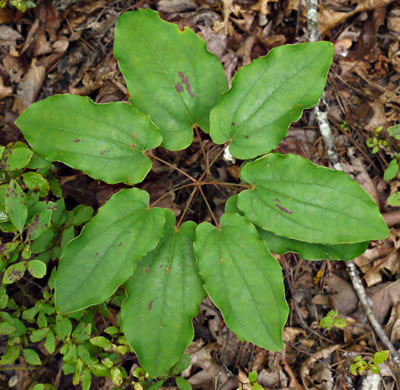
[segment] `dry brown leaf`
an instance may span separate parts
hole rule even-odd
[[[319,30],[321,35],[324,36],[328,33],[334,28],[343,23],[349,18],[361,12],[365,11],[369,11],[373,10],[377,8],[386,6],[397,0],[359,0],[355,9],[351,11],[347,12],[339,12],[329,8],[323,7],[321,4],[319,7],[318,14]]]
[[[326,289],[329,295],[329,299],[333,308],[338,311],[342,315],[348,315],[352,313],[357,309],[358,303],[358,298],[352,287],[351,283],[333,273],[330,273],[325,277]]]
[[[398,303],[392,307],[391,315],[389,320],[385,328],[385,330],[390,339],[390,340],[393,344],[399,341],[400,341],[400,303]]]
[[[169,13],[175,13],[191,11],[195,10],[198,6],[195,0],[160,0],[157,5],[158,11]]]
[[[317,352],[311,357],[302,363],[300,370],[300,375],[302,382],[306,389],[311,389],[311,385],[313,389],[329,390],[333,388],[333,379],[331,371],[328,369],[327,365],[323,364],[318,360],[326,359],[332,355],[332,353],[341,347],[340,345],[332,345]]]
[[[374,292],[371,297],[372,301],[372,309],[375,316],[379,323],[383,324],[389,312],[392,307],[399,304],[400,300],[400,280],[393,282],[389,282],[379,286],[379,289],[371,289],[376,292]]]
[[[394,69],[397,73],[400,73],[400,46],[398,41],[396,41],[392,43],[389,48],[389,55],[388,53],[390,63],[391,63]]]
[[[10,96],[13,94],[13,90],[12,87],[8,87],[4,86],[3,78],[0,75],[0,100],[8,96]]]
[[[34,58],[27,72],[24,76],[18,87],[17,91],[17,95],[19,96],[21,103],[23,107],[27,107],[33,103],[36,99],[38,93],[44,81],[46,74],[46,68],[38,62],[36,58]]]
[[[4,25],[0,25],[0,46],[16,46],[16,40],[20,40],[23,39],[22,35],[9,26]]]
[[[390,11],[390,12],[387,19],[387,23],[388,29],[394,32],[400,32],[400,8],[395,8]]]

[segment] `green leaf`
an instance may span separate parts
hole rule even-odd
[[[88,366],[90,370],[95,376],[102,377],[109,377],[110,375],[110,369],[101,364],[92,362]]]
[[[311,243],[336,244],[356,243],[371,240],[385,239],[389,231],[374,201],[359,184],[351,180],[345,173],[316,165],[308,160],[296,155],[284,155],[276,153],[271,153],[253,162],[248,163],[241,169],[241,179],[252,184],[253,188],[239,194],[238,206],[249,220],[263,229],[270,231],[280,236]]]
[[[190,382],[189,382],[185,379],[181,377],[176,377],[175,380],[177,385],[180,390],[192,390],[192,386],[191,386]]]
[[[248,375],[248,378],[251,383],[255,383],[256,382],[258,378],[258,374],[256,370],[251,371]]]
[[[376,364],[381,364],[385,362],[388,359],[389,355],[389,351],[387,350],[383,350],[381,351],[375,352],[373,360]]]
[[[271,251],[280,254],[284,254],[290,252],[298,253],[302,259],[313,261],[320,260],[350,260],[364,253],[370,243],[366,242],[351,244],[340,244],[336,245],[318,244],[314,244],[279,236],[273,233],[260,228],[256,228],[260,236],[265,242]],[[243,214],[237,206],[238,194],[231,196],[228,200],[225,207],[225,211],[229,213],[234,213]]]
[[[110,371],[111,377],[112,382],[117,386],[121,386],[123,382],[123,379],[122,374],[120,369],[116,367],[112,367]]]
[[[91,324],[83,323],[85,322],[80,322],[77,327],[76,327],[72,333],[72,337],[74,341],[80,344],[84,343],[85,341],[89,340],[91,333]]]
[[[43,176],[36,172],[27,172],[22,175],[25,184],[29,190],[35,191],[39,191],[40,198],[41,197],[45,197],[48,193],[50,189],[50,186],[48,182]]]
[[[397,160],[396,159],[392,159],[385,170],[384,175],[384,179],[385,181],[389,181],[395,178],[396,177],[399,170],[399,165]]]
[[[282,139],[286,137],[290,123],[298,120],[301,116],[303,109],[312,107],[317,103],[324,89],[327,75],[333,56],[333,46],[328,42],[319,42],[280,46],[272,49],[267,56],[256,59],[252,63],[241,68],[235,75],[232,81],[232,87],[212,110],[210,119],[211,137],[215,143],[220,144],[230,141],[230,153],[235,157],[242,159],[249,159],[268,152],[275,148]]]
[[[340,244],[336,245],[320,244],[314,244],[282,237],[275,234],[259,228],[257,228],[261,238],[265,241],[269,249],[274,252],[280,254],[284,254],[290,252],[298,253],[301,258],[312,261],[325,260],[351,260],[365,252],[369,245],[369,241],[365,242],[350,244]]]
[[[35,343],[39,342],[45,338],[49,332],[49,328],[42,328],[44,329],[39,329],[32,331],[32,333],[30,337],[30,340]]]
[[[47,271],[47,267],[45,263],[39,260],[34,259],[34,260],[29,261],[27,265],[27,269],[28,271],[33,277],[41,279],[45,276]]]
[[[118,328],[113,326],[110,326],[104,329],[105,334],[106,333],[113,336],[118,334],[119,332]]]
[[[71,221],[73,225],[78,226],[85,223],[90,220],[92,216],[94,211],[92,207],[85,205],[77,205],[71,212],[72,217],[72,221]]]
[[[0,325],[0,335],[11,335],[15,333],[17,328],[10,323],[6,322],[1,322]]]
[[[380,373],[380,369],[379,366],[378,366],[375,364],[371,363],[369,366],[369,368],[371,372],[371,373],[375,374],[379,374]]]
[[[148,208],[149,196],[147,192],[135,188],[121,191],[110,198],[104,206],[99,209],[98,213],[84,228],[79,236],[68,244],[63,253],[57,273],[55,283],[56,306],[61,313],[76,311],[92,305],[101,303],[111,296],[133,273],[137,262],[145,255],[155,248],[163,233],[165,218],[163,208]]]
[[[282,331],[288,315],[288,308],[284,294],[284,287],[281,267],[274,257],[270,254],[264,243],[259,236],[254,226],[247,222],[245,218],[236,214],[224,214],[221,219],[221,227],[217,228],[206,222],[199,225],[196,231],[195,252],[198,259],[198,267],[204,283],[205,288],[211,299],[221,311],[228,327],[240,337],[271,351],[279,351],[283,348]]]
[[[92,360],[90,354],[90,353],[87,348],[83,345],[78,345],[77,351],[78,353],[79,358],[86,364],[91,364]]]
[[[191,356],[190,354],[185,352],[185,353],[179,360],[171,369],[169,373],[169,375],[178,375],[183,372],[186,368],[188,368],[191,362]]]
[[[82,389],[83,390],[90,390],[92,378],[91,373],[89,369],[85,368],[82,373],[81,372],[80,378]]]
[[[333,322],[333,325],[338,328],[342,328],[346,327],[347,323],[345,319],[341,318],[335,318]]]
[[[32,390],[57,390],[56,387],[51,384],[37,384],[33,386]]]
[[[1,356],[0,361],[0,366],[13,364],[18,358],[20,353],[20,347],[18,346],[13,346],[7,345],[6,348],[5,353]]]
[[[198,273],[193,250],[193,245],[196,225],[192,222],[185,222],[177,232],[175,228],[175,215],[168,209],[165,233],[157,248],[142,260],[138,265],[134,274],[125,284],[128,297],[123,303],[121,309],[123,330],[128,342],[138,356],[142,367],[154,377],[168,375],[169,369],[176,364],[193,338],[192,318],[197,315],[199,304],[205,295]]]
[[[22,232],[25,224],[28,213],[28,210],[25,201],[25,194],[20,187],[16,181],[13,178],[9,183],[6,194],[5,203],[5,207],[9,218],[18,231]]]
[[[86,97],[70,95],[55,95],[35,103],[26,109],[19,117],[16,122],[27,140],[35,151],[47,160],[62,162],[69,166],[83,171],[92,177],[110,183],[124,182],[131,185],[142,181],[151,168],[151,160],[145,156],[145,151],[157,147],[161,141],[159,129],[155,127],[148,117],[131,105],[120,102],[115,102],[104,104],[97,104]]]
[[[320,326],[329,330],[331,330],[333,325],[334,319],[328,316],[326,316],[322,318],[320,322]]]
[[[399,140],[400,138],[400,124],[399,124],[392,126],[387,129],[388,133],[396,139]]]
[[[96,336],[98,337],[94,337],[89,340],[91,344],[92,344],[99,347],[104,349],[105,351],[109,350],[112,346],[112,343],[106,338],[102,336]]]
[[[49,331],[46,337],[46,339],[44,345],[49,354],[53,354],[55,352],[56,346],[56,339],[54,333],[51,331]]]
[[[17,147],[13,148],[10,152],[6,154],[1,163],[0,168],[11,171],[20,170],[24,168],[28,165],[31,158],[32,158],[33,152],[24,144],[19,144]]]
[[[36,351],[35,351],[31,349],[25,349],[24,348],[23,353],[24,358],[28,364],[33,365],[41,365],[41,361],[39,356]]]
[[[16,282],[21,279],[24,275],[26,270],[27,265],[28,264],[24,261],[16,263],[8,267],[3,276],[2,282],[5,284],[11,284]]]
[[[162,146],[170,150],[176,150],[185,148],[191,144],[193,137],[193,128],[197,123],[207,134],[209,130],[209,117],[211,108],[215,105],[222,93],[228,88],[223,68],[216,56],[206,50],[206,43],[192,31],[187,28],[181,32],[176,25],[162,21],[155,11],[142,9],[132,12],[126,12],[119,17],[115,32],[114,54],[118,61],[120,69],[124,76],[133,104],[142,111],[149,114],[154,122],[161,130],[163,137]]]
[[[388,205],[395,207],[396,207],[400,206],[400,192],[396,192],[389,196],[389,198],[387,200]]]

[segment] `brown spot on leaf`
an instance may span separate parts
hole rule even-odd
[[[132,136],[135,140],[136,138],[137,137],[135,133],[133,133]]]
[[[280,199],[276,198],[277,199],[273,199],[275,200],[273,201],[280,202]]]
[[[98,256],[99,254],[99,252],[96,252],[95,256]]]
[[[189,95],[193,98],[194,98],[193,92],[188,78],[183,72],[178,72],[178,76],[180,77],[181,81],[181,82],[175,85],[176,91],[180,93],[184,92],[183,83],[186,87],[186,89]]]
[[[72,142],[77,143],[81,142],[80,141],[80,139],[76,139]]]
[[[146,273],[148,273],[150,269],[149,267],[146,267],[145,270]]]
[[[234,127],[237,125],[235,124],[237,123],[233,122],[230,124]]]
[[[167,276],[169,273],[169,267],[167,267],[166,270]]]
[[[104,156],[105,153],[110,152],[108,150],[104,150],[99,153],[101,154],[99,155]]]
[[[247,139],[250,137],[247,135],[245,135],[244,138]]]
[[[161,268],[159,269],[163,268],[163,264],[161,264],[159,268]]]
[[[275,205],[279,208],[279,209],[285,213],[289,214],[293,214],[293,212],[283,207],[278,204]]]
[[[120,242],[118,245],[118,247],[121,247],[123,244],[123,242]]]
[[[181,83],[179,83],[175,85],[175,88],[178,93],[183,93],[184,91],[184,89]]]
[[[151,300],[148,305],[148,310],[152,310],[153,302],[153,300]]]
[[[134,144],[129,145],[131,146],[131,149],[135,149],[136,145],[137,144],[132,143]]]
[[[223,263],[224,259],[222,257],[221,259],[221,263]]]

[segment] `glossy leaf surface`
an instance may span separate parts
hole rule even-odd
[[[324,244],[341,244],[362,242],[370,240],[386,239],[389,231],[376,204],[366,191],[357,183],[349,178],[345,173],[316,165],[308,160],[296,155],[284,155],[276,153],[271,153],[253,162],[246,164],[241,171],[241,179],[253,185],[254,189],[244,191],[239,194],[238,206],[249,220],[258,226],[277,235],[306,242]]]
[[[149,114],[154,122],[161,130],[163,137],[162,147],[172,150],[182,149],[191,144],[193,137],[193,126],[197,123],[205,132],[209,132],[209,117],[211,108],[215,105],[220,96],[228,87],[223,69],[216,56],[206,50],[206,42],[186,27],[182,32],[176,25],[162,21],[155,11],[142,9],[132,12],[127,12],[119,17],[116,28],[115,35],[114,53],[124,77],[134,105],[144,112]]]
[[[167,375],[172,367],[179,361],[194,335],[192,320],[197,314],[199,305],[205,295],[197,269],[193,248],[193,243],[195,236],[195,222],[185,222],[179,230],[175,231],[175,218],[172,212],[168,210],[165,234],[156,249],[144,258],[138,265],[134,274],[125,284],[128,297],[121,307],[123,327],[127,340],[139,358],[141,366],[147,370],[153,377]]]
[[[161,135],[158,128],[152,123],[148,117],[129,104],[118,102],[103,104],[97,104],[87,97],[71,95],[55,95],[38,102],[28,108],[21,114],[16,123],[33,149],[44,158],[51,161],[60,161],[73,168],[81,170],[94,178],[110,183],[123,182],[127,184],[134,184],[142,181],[151,168],[151,160],[143,153],[147,150],[157,147],[161,142]]]
[[[267,56],[256,59],[252,63],[241,68],[235,75],[232,81],[232,87],[212,110],[210,119],[211,135],[214,142],[221,144],[231,139],[230,152],[235,158],[246,159],[253,158],[270,151],[276,147],[282,139],[286,137],[288,128],[291,122],[298,120],[301,116],[303,109],[312,107],[317,103],[324,89],[327,75],[333,56],[333,46],[328,42],[319,42],[280,46],[271,50]]]
[[[148,208],[149,196],[147,192],[137,189],[127,189],[113,195],[107,203],[99,209],[98,213],[84,228],[77,238],[69,242],[62,255],[55,280],[56,306],[60,313],[76,311],[92,305],[101,303],[113,294],[119,286],[125,282],[133,273],[138,260],[155,248],[162,235],[165,221],[164,210],[159,208]]]
[[[212,300],[221,311],[229,328],[240,337],[269,350],[278,351],[283,348],[282,331],[288,315],[288,308],[284,294],[284,287],[281,267],[274,257],[270,254],[265,244],[259,236],[254,226],[248,222],[244,217],[237,214],[225,214],[221,219],[221,226],[220,230],[206,222],[199,225],[196,231],[195,252],[198,259],[198,267],[204,283],[205,288]]]
[[[315,244],[291,239],[279,236],[271,232],[258,228],[257,229],[260,236],[266,243],[268,248],[273,252],[280,254],[284,254],[290,252],[298,253],[300,257],[306,260],[316,261],[317,260],[350,260],[362,254],[367,249],[369,242],[365,242],[352,244],[340,244],[336,245],[320,244]],[[238,193],[229,198],[225,206],[225,212],[243,214],[243,212],[237,207]]]

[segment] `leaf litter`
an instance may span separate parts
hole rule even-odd
[[[71,93],[89,96],[97,103],[128,100],[127,90],[112,53],[113,28],[119,13],[138,7],[158,9],[164,19],[193,29],[207,41],[208,49],[218,56],[223,65],[228,81],[241,66],[282,44],[306,41],[306,9],[304,0],[299,8],[299,1],[227,0],[119,1],[59,0],[38,2],[38,6],[24,15],[11,9],[0,9],[0,60],[0,134],[1,146],[23,139],[13,122],[23,109],[35,101],[54,94]],[[400,211],[385,202],[400,186],[398,177],[388,183],[383,181],[383,172],[393,156],[400,148],[399,140],[390,140],[386,129],[400,120],[400,11],[393,0],[348,1],[340,0],[325,0],[319,6],[320,34],[335,44],[335,58],[329,77],[325,97],[330,105],[329,117],[339,152],[349,174],[365,188],[380,207],[392,229],[388,240],[372,243],[367,251],[355,260],[361,272],[376,316],[394,345],[400,347],[399,260],[398,256]],[[285,271],[286,282],[290,287],[287,299],[292,310],[285,331],[285,353],[273,353],[240,341],[227,329],[221,316],[209,299],[202,303],[199,316],[194,321],[196,338],[189,347],[192,357],[191,364],[182,374],[194,387],[207,389],[215,387],[217,380],[221,389],[247,388],[246,375],[255,368],[258,372],[260,385],[273,389],[320,389],[355,388],[369,379],[368,375],[357,377],[350,375],[349,370],[353,357],[360,353],[373,353],[379,349],[358,303],[344,268],[341,263],[306,262],[292,254],[277,256]],[[278,150],[304,156],[321,165],[330,166],[315,121],[310,112],[306,112],[301,120],[291,125],[288,137],[279,145]],[[72,204],[88,204],[97,208],[120,189],[120,185],[106,186],[64,166],[59,166],[57,173],[62,183],[64,193]],[[141,186],[153,194],[152,202],[164,193],[182,184],[182,177],[167,167],[158,167],[156,162],[154,171]],[[187,151],[172,154],[164,150],[154,150],[163,158],[195,175],[201,151],[197,139]],[[326,331],[319,327],[319,321],[331,309],[336,309],[347,322],[346,328]],[[189,194],[183,189],[164,197],[157,206],[171,208],[178,216]],[[372,154],[366,143],[380,125],[384,127],[384,137],[390,141],[390,147]],[[395,374],[386,362],[379,381],[389,388],[396,388]],[[233,180],[239,167],[237,163],[216,166],[218,176],[230,175]],[[215,206],[223,211],[224,199],[231,195],[216,190],[210,194]],[[195,203],[190,218],[204,218],[208,212]],[[4,372],[6,377],[16,377],[17,388],[23,388],[25,379],[11,370]],[[68,388],[68,382],[54,371],[53,376],[58,389]],[[107,380],[94,378],[96,388],[107,387]],[[181,87],[191,94],[183,74]],[[218,151],[209,149],[211,159]],[[138,365],[134,359],[132,369]]]

